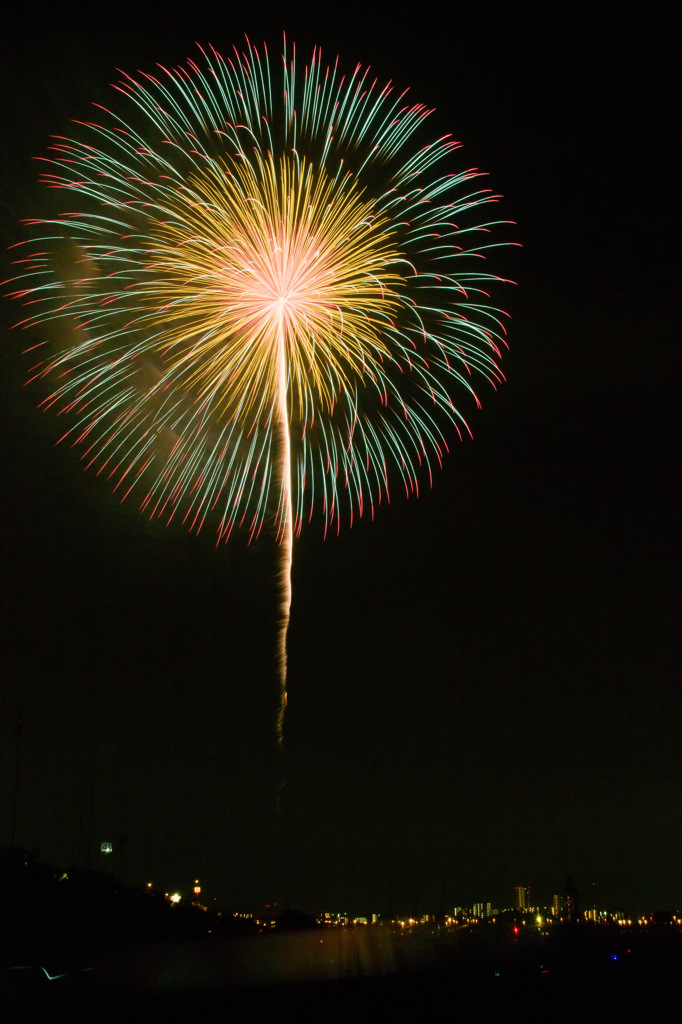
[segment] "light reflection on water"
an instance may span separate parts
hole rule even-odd
[[[434,945],[426,936],[398,934],[387,927],[330,928],[311,931],[227,939],[199,944],[156,944],[129,948],[115,952],[104,968],[102,980],[118,988],[132,987],[151,992],[275,984],[291,982],[334,980],[355,977],[388,975],[405,970],[418,970],[429,965],[434,957]]]

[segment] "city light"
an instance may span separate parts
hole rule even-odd
[[[433,934],[492,928],[501,929],[514,943],[537,928],[544,937],[572,922],[586,934],[594,928],[628,929],[681,928],[682,917],[674,911],[657,911],[638,918],[629,917],[624,908],[600,909],[594,906],[578,909],[568,896],[554,895],[551,905],[518,908],[520,886],[515,888],[510,904],[500,910],[487,901],[475,903],[467,907],[455,906],[452,913],[420,913],[412,915],[383,917],[376,913],[352,914],[327,911],[316,915],[317,924],[333,928],[360,928],[372,926],[390,931],[407,938],[420,932]],[[256,925],[258,933],[278,928],[276,904],[265,904],[260,912],[234,911],[228,916]],[[221,912],[200,903],[201,879],[195,878],[186,907],[222,917]],[[164,893],[165,899],[175,907],[186,899],[179,891]],[[153,882],[144,882],[147,892],[153,889]],[[54,876],[60,880],[68,879],[65,872]],[[113,843],[102,843],[102,852]],[[523,887],[525,895],[529,893],[529,887]]]

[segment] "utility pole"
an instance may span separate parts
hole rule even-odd
[[[15,763],[14,784],[11,844],[13,849],[16,844],[16,831],[18,807],[19,782],[21,758],[21,743],[23,735],[23,718],[20,713],[16,719],[14,732],[15,740]]]
[[[123,867],[124,849],[128,842],[128,837],[121,835],[119,839],[119,881],[122,885],[123,877]]]
[[[87,821],[85,832],[85,842],[86,864],[88,870],[91,866],[92,839],[93,823],[95,780],[94,753],[94,738],[91,733],[90,740],[89,765],[88,768],[88,779],[85,798]]]

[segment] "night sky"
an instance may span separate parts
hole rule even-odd
[[[505,195],[500,214],[519,223],[506,236],[524,246],[497,257],[493,268],[519,281],[500,298],[512,317],[504,388],[481,387],[482,411],[468,410],[475,441],[453,442],[444,469],[416,502],[395,493],[391,506],[323,541],[321,521],[310,525],[295,548],[285,755],[280,761],[274,743],[276,586],[276,544],[266,532],[250,547],[238,536],[217,551],[210,530],[198,538],[147,521],[81,468],[76,450],[54,446],[64,426],[38,409],[42,386],[21,387],[27,375],[26,336],[9,330],[21,307],[2,303],[5,655],[0,712],[0,842],[11,840],[15,716],[25,720],[16,839],[57,864],[75,863],[93,781],[92,845],[126,835],[124,878],[184,890],[199,876],[209,897],[232,907],[276,900],[310,911],[428,912],[485,899],[507,906],[513,885],[528,884],[542,904],[572,875],[584,902],[640,910],[681,905],[679,527],[680,356],[675,88],[672,29],[651,5],[644,21],[621,5],[616,19],[568,5],[422,3],[402,6],[354,1],[342,5],[191,4],[180,14],[153,4],[55,5],[21,3],[0,54],[3,112],[2,229],[8,245],[25,237],[17,220],[46,210],[34,156],[44,154],[50,134],[69,134],[68,119],[89,117],[89,101],[110,102],[115,68],[148,70],[192,56],[195,38],[226,52],[246,32],[276,53],[283,28],[305,58],[315,42],[351,69],[360,60],[436,109],[433,128],[463,140],[458,162],[489,171],[491,187]]]

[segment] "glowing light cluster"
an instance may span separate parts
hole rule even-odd
[[[149,316],[169,378],[207,404],[218,418],[270,417],[278,391],[279,340],[282,335],[292,410],[286,418],[309,422],[317,408],[331,414],[339,393],[370,373],[380,374],[380,360],[389,354],[381,332],[399,303],[390,290],[401,280],[385,268],[399,259],[382,230],[387,218],[376,223],[371,204],[360,200],[352,183],[341,191],[311,164],[256,154],[251,163],[237,163],[232,171],[216,161],[201,180],[191,179],[191,191],[178,197],[175,220],[157,227],[160,241],[149,247],[155,276],[148,286]]]

